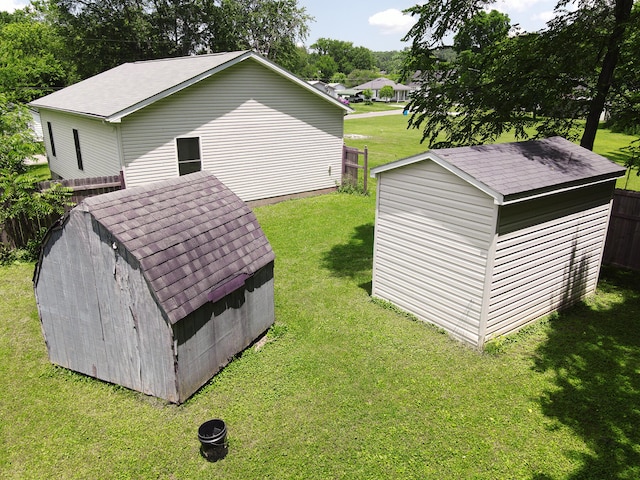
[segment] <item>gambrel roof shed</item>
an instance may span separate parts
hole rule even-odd
[[[391,301],[422,319],[440,325],[456,337],[481,348],[487,340],[514,330],[537,318],[576,301],[594,290],[597,282],[615,180],[624,174],[624,169],[605,158],[559,137],[544,140],[433,150],[372,169],[371,175],[378,178],[372,295]]]
[[[73,209],[45,239],[34,279],[37,302],[51,362],[175,402],[181,402],[207,381],[232,357],[252,342],[273,323],[273,252],[252,211],[239,198],[212,175],[202,172],[145,187],[127,189],[86,199]]]

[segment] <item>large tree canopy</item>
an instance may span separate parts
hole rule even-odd
[[[518,139],[528,138],[534,128],[534,138],[557,134],[575,138],[578,120],[586,120],[581,142],[584,147],[592,149],[600,117],[608,100],[620,92],[616,66],[626,58],[629,39],[640,27],[632,18],[633,0],[581,0],[574,11],[565,9],[569,0],[561,0],[556,8],[557,16],[540,32],[509,36],[509,18],[497,12],[486,13],[484,9],[494,0],[430,0],[407,11],[419,19],[404,39],[413,41],[406,65],[407,72],[420,71],[422,84],[411,103],[411,126],[423,128],[423,139],[433,146],[469,145],[492,141],[504,131],[514,129]],[[450,33],[457,33],[454,47],[459,54],[452,62],[442,62],[432,52]]]
[[[55,89],[64,87],[74,79],[74,67],[69,63],[63,61],[64,44],[51,25],[44,22],[33,12],[27,9],[17,11],[13,14],[6,14],[0,24],[0,94],[4,94],[7,99],[12,102],[25,103],[45,94],[50,93]]]
[[[297,43],[305,39],[308,33],[308,23],[312,20],[303,7],[299,7],[295,0],[51,0],[52,5],[50,19],[66,42],[69,57],[76,60],[81,77],[85,78],[125,62],[232,50],[251,49],[287,67],[296,63]]]

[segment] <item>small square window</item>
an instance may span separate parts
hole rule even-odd
[[[188,138],[180,138],[176,139],[177,145],[178,160],[179,174],[180,176],[196,172],[201,171],[201,158],[199,137],[190,137]]]

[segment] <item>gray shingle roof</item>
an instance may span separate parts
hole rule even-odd
[[[142,187],[132,188],[85,199],[77,208],[88,212],[113,235],[118,244],[136,258],[151,289],[171,322],[175,323],[213,298],[219,298],[215,291],[224,291],[226,285],[235,284],[274,260],[274,253],[255,216],[248,206],[211,174],[201,172]]]
[[[377,167],[371,170],[372,176],[385,171],[426,160],[432,160],[490,194],[500,203],[579,186],[622,176],[626,169],[604,157],[560,137],[554,137],[543,140],[430,150],[424,153]]]
[[[541,192],[606,178],[614,178],[623,174],[625,169],[603,157],[560,137],[553,137],[544,140],[464,147],[433,150],[434,154],[486,185],[506,198]]]
[[[240,51],[223,53],[127,63],[118,66],[29,103],[36,107],[44,107],[101,117],[109,117],[127,108],[151,98],[204,73],[239,57],[248,52]]]
[[[115,121],[137,109],[145,106],[248,58],[256,60],[279,74],[319,95],[319,91],[275,64],[251,51],[238,51],[126,63],[94,76],[29,103],[35,108],[46,108],[106,119],[108,121]],[[347,111],[351,110],[328,95],[323,95],[326,100]]]

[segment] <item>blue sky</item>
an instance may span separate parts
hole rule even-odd
[[[414,22],[411,17],[402,14],[402,10],[415,5],[418,1],[388,0],[298,0],[298,4],[306,8],[308,14],[316,18],[310,25],[310,34],[305,43],[308,47],[321,37],[352,42],[356,46],[363,46],[375,51],[400,50],[409,45],[400,41]],[[498,0],[492,7],[509,15],[513,23],[519,23],[522,29],[530,31],[540,30],[551,17],[556,0]],[[28,4],[28,0],[0,0],[0,10],[12,11],[17,8],[21,8]]]

